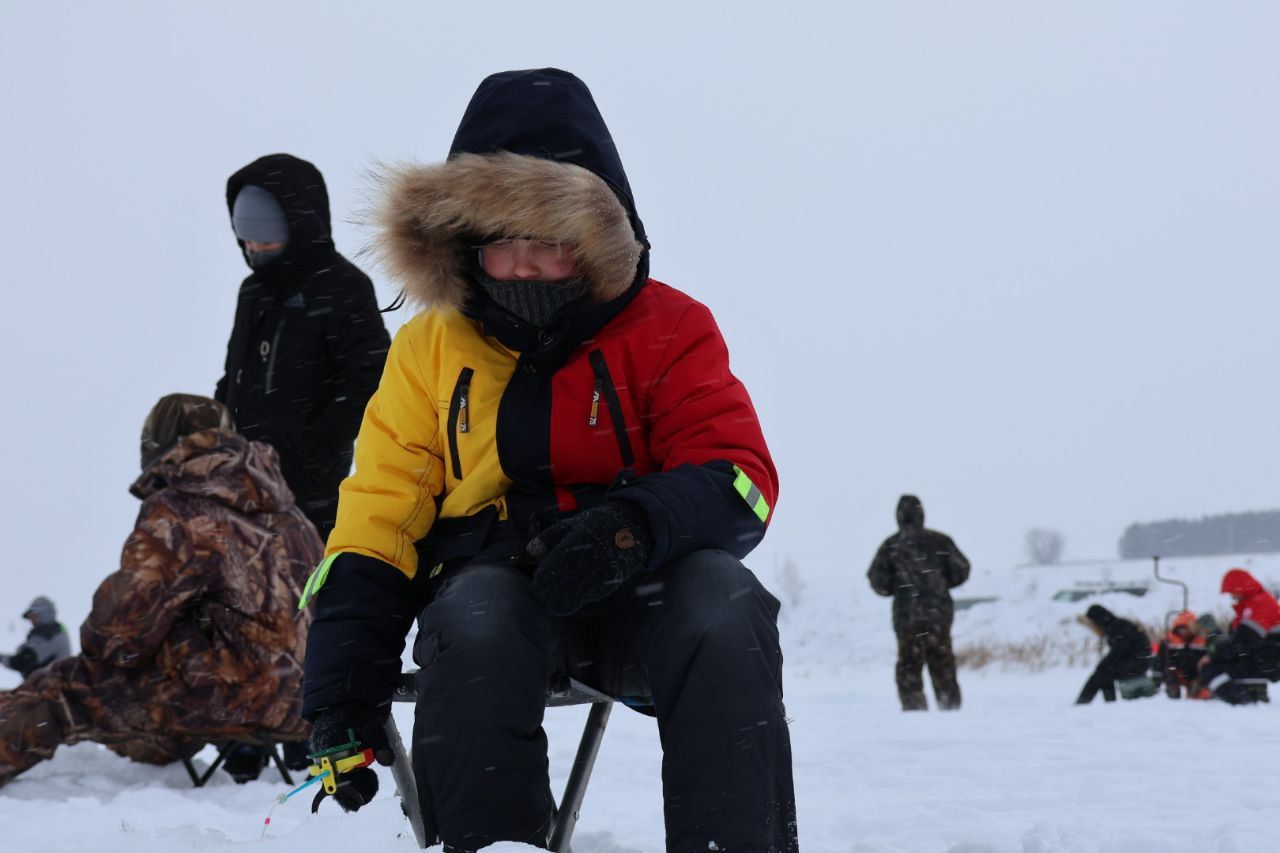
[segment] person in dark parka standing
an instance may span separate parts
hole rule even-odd
[[[903,711],[927,710],[921,671],[927,663],[936,699],[941,710],[957,710],[962,703],[950,633],[955,609],[948,590],[966,582],[970,569],[969,561],[947,535],[924,528],[924,511],[920,499],[913,495],[902,495],[895,512],[900,531],[888,538],[879,549],[868,572],[868,578],[873,589],[879,595],[893,597],[893,623],[899,650],[895,676]]]
[[[1109,649],[1085,684],[1075,704],[1089,704],[1100,690],[1106,702],[1113,702],[1116,698],[1116,681],[1144,676],[1152,664],[1151,643],[1145,633],[1134,623],[1116,616],[1100,605],[1092,605],[1080,619],[1082,623],[1106,639]]]
[[[286,480],[305,514],[325,539],[335,520],[339,484],[350,470],[353,444],[367,401],[376,388],[390,343],[370,279],[337,251],[332,240],[328,197],[323,177],[315,165],[286,153],[262,157],[233,174],[227,182],[226,197],[236,238],[252,274],[242,282],[222,379],[218,382],[214,398],[228,406],[241,434],[276,447]]]

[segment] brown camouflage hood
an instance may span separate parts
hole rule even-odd
[[[245,514],[283,512],[295,504],[294,497],[281,474],[276,449],[264,443],[251,441],[238,434],[216,428],[201,431],[181,438],[132,484],[129,492],[143,500],[166,487],[213,500]]]
[[[309,616],[295,608],[301,589],[323,550],[314,526],[301,514],[283,480],[274,449],[217,428],[184,437],[134,484],[133,491],[144,498],[134,530],[124,546],[119,570],[104,580],[94,595],[92,612],[81,628],[81,645],[89,667],[134,671],[142,691],[165,689],[174,694],[162,704],[147,703],[153,713],[162,705],[170,717],[152,719],[148,725],[185,731],[224,730],[238,726],[273,729],[299,725],[301,665]]]

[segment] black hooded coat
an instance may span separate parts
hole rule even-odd
[[[1146,674],[1152,662],[1151,643],[1145,633],[1134,623],[1116,616],[1100,605],[1092,605],[1086,612],[1086,617],[1104,633],[1109,649],[1085,685],[1077,701],[1078,704],[1088,704],[1100,690],[1106,701],[1115,701],[1114,681]]]
[[[351,469],[353,444],[367,401],[376,389],[390,343],[370,279],[335,250],[331,235],[329,203],[323,177],[313,164],[287,154],[265,155],[229,177],[226,195],[229,212],[241,190],[250,183],[272,192],[287,216],[290,238],[283,253],[254,271],[241,285],[224,371],[214,397],[229,407],[239,432],[253,440],[267,442],[278,450],[284,475],[300,507],[325,537],[334,523],[339,483]]]
[[[899,532],[888,538],[879,549],[868,572],[868,580],[876,594],[893,597],[893,625],[896,632],[928,628],[934,630],[950,626],[954,615],[954,607],[949,590],[965,582],[970,572],[970,562],[946,534],[924,528],[924,510],[918,498],[906,494],[900,499],[896,512]]]

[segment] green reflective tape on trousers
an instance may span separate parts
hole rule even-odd
[[[325,558],[311,574],[304,588],[299,601],[298,610],[304,609],[309,601],[321,588],[325,582],[332,564],[340,554],[336,553]]]
[[[760,491],[741,468],[735,465],[734,470],[736,474],[734,485],[735,490],[741,495],[753,512],[762,523],[766,523],[771,511],[770,507]]]

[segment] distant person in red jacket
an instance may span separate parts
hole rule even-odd
[[[748,392],[730,370],[727,348],[708,307],[648,275],[648,244],[617,149],[585,83],[562,70],[497,73],[483,81],[466,110],[446,162],[392,171],[381,203],[379,251],[410,297],[425,309],[399,329],[356,441],[356,471],[341,487],[337,523],[312,584],[317,609],[306,656],[305,708],[316,752],[356,739],[378,751],[407,631],[417,619],[417,702],[412,755],[424,815],[447,849],[474,850],[503,840],[546,846],[553,810],[542,721],[548,685],[565,674],[654,713],[662,740],[667,849],[794,852],[797,848],[789,737],[782,695],[777,601],[741,562],[765,534],[778,491],[776,473]],[[360,808],[376,790],[376,774],[366,767],[344,776],[335,797],[347,809]]]
[[[1226,640],[1214,646],[1212,652],[1201,661],[1200,680],[1216,697],[1232,704],[1247,704],[1261,699],[1261,693],[1247,682],[1262,679],[1280,681],[1280,605],[1272,594],[1266,591],[1258,580],[1242,568],[1231,568],[1223,578],[1221,592],[1231,595],[1236,615]]]

